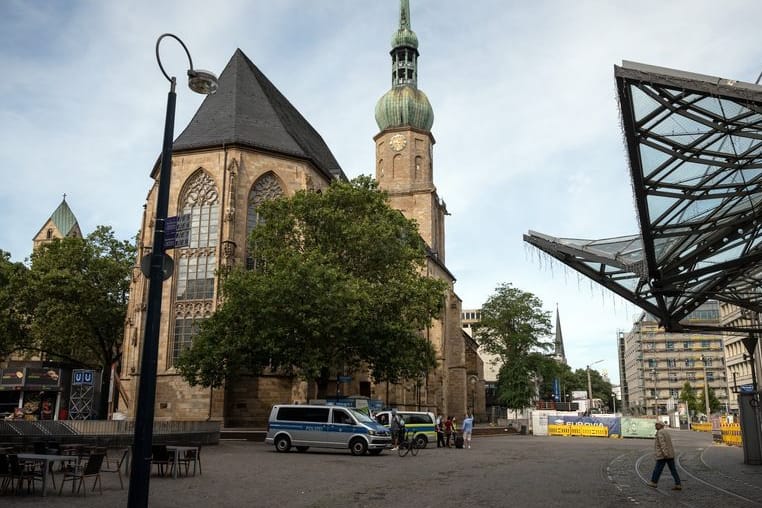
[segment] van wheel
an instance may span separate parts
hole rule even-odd
[[[297,451],[300,452],[305,452],[310,448],[307,446],[296,446]]]
[[[427,444],[428,441],[426,436],[422,434],[418,434],[420,435],[415,436],[415,440],[417,448],[421,449],[426,448]]]
[[[281,435],[276,438],[274,443],[275,447],[278,452],[287,452],[291,449],[291,444],[290,439],[286,436]]]
[[[380,455],[383,450],[384,449],[377,449],[379,448],[375,449],[368,450],[368,453],[373,456],[375,456]]]
[[[352,455],[359,456],[364,455],[367,450],[367,444],[365,440],[361,438],[354,438],[350,443],[350,448]]]

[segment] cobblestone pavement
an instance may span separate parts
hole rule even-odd
[[[348,507],[418,508],[479,507],[609,507],[633,505],[697,507],[762,507],[762,466],[745,466],[741,449],[712,444],[709,434],[672,430],[684,491],[670,491],[672,479],[666,470],[657,490],[645,485],[654,463],[651,440],[521,436],[516,435],[475,438],[471,450],[426,448],[415,457],[400,457],[387,451],[378,457],[355,457],[344,451],[309,450],[305,453],[276,453],[272,447],[259,442],[229,441],[202,449],[203,475],[174,479],[151,476],[150,505],[154,507]],[[84,497],[65,492],[61,497],[51,491],[47,498],[29,495],[0,497],[0,506],[69,507],[126,507],[127,490],[120,490],[116,474],[105,474],[103,478],[103,496],[97,492]]]

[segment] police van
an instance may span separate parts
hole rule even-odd
[[[353,455],[362,455],[366,453],[378,455],[391,444],[391,436],[389,430],[375,421],[367,415],[351,408],[319,405],[274,405],[269,417],[265,443],[274,445],[278,452],[287,452],[294,446],[298,452],[305,452],[311,447],[343,449],[349,449]]]
[[[406,432],[412,432],[417,442],[419,448],[425,448],[428,442],[436,443],[437,439],[435,428],[435,418],[434,414],[430,412],[410,411],[403,411],[397,410],[396,414],[402,417],[404,421]],[[392,416],[392,411],[380,411],[374,415],[377,422],[389,429]]]

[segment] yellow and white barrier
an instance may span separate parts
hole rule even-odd
[[[742,439],[741,428],[739,423],[731,423],[729,424],[721,424],[721,429],[722,439],[723,443],[730,445],[738,446],[742,446]]]
[[[548,434],[552,436],[573,436],[596,437],[608,437],[608,427],[599,425],[548,425]]]

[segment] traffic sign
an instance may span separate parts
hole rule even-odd
[[[162,274],[163,280],[167,280],[172,276],[174,269],[174,260],[168,254],[164,253],[163,255],[162,268]],[[151,254],[146,254],[141,261],[141,270],[145,277],[150,279],[151,261]]]

